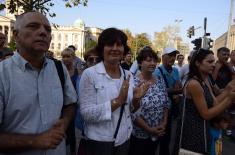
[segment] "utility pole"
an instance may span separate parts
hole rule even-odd
[[[228,49],[230,45],[230,39],[231,29],[231,25],[233,17],[233,12],[234,0],[231,0],[230,7],[229,20],[228,25],[228,29],[227,36],[225,41],[225,45]]]

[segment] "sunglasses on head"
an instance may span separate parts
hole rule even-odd
[[[94,57],[90,56],[92,57],[88,57],[87,61],[91,63],[98,62],[100,61],[100,58],[98,57]]]

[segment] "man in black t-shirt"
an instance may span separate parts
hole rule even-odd
[[[129,70],[132,64],[132,56],[131,52],[129,52],[124,56],[124,60],[121,64],[121,67],[124,69]]]
[[[224,89],[225,87],[234,77],[232,70],[232,69],[228,63],[228,60],[230,55],[230,51],[229,49],[225,47],[222,47],[218,49],[217,52],[218,61],[216,62],[215,69],[212,75],[215,82],[220,89]]]

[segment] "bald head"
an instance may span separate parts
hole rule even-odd
[[[15,41],[16,41],[17,49],[21,52],[27,53],[35,56],[39,56],[40,54],[40,58],[46,51],[48,51],[51,39],[51,27],[47,18],[42,14],[38,12],[28,12],[18,16],[15,23],[13,34]]]
[[[32,16],[37,14],[41,16],[45,16],[44,17],[48,22],[49,23],[48,19],[47,18],[47,17],[40,13],[35,11],[31,11],[33,12],[26,12],[22,14],[17,16],[16,19],[14,26],[14,30],[20,30],[22,26],[22,23],[24,23],[24,20],[31,17]]]

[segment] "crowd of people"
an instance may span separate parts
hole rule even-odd
[[[116,28],[107,28],[100,34],[96,47],[88,50],[84,55],[84,61],[75,55],[76,48],[72,45],[64,49],[61,53],[61,61],[55,59],[52,52],[48,50],[51,42],[51,27],[47,18],[39,12],[26,12],[16,18],[13,34],[17,49],[14,53],[9,51],[4,45],[6,39],[4,34],[0,34],[0,140],[0,154],[23,155],[143,155],[187,155],[192,154],[215,155],[222,155],[222,130],[226,130],[226,135],[231,136],[234,125],[233,116],[235,112],[235,51],[231,51],[225,47],[221,47],[217,52],[218,61],[216,60],[213,51],[206,49],[191,51],[188,57],[188,63],[184,64],[184,55],[174,48],[168,47],[163,50],[160,58],[152,48],[147,46],[141,49],[138,53],[136,60],[132,63],[132,54],[127,44],[128,38],[124,32]]]

